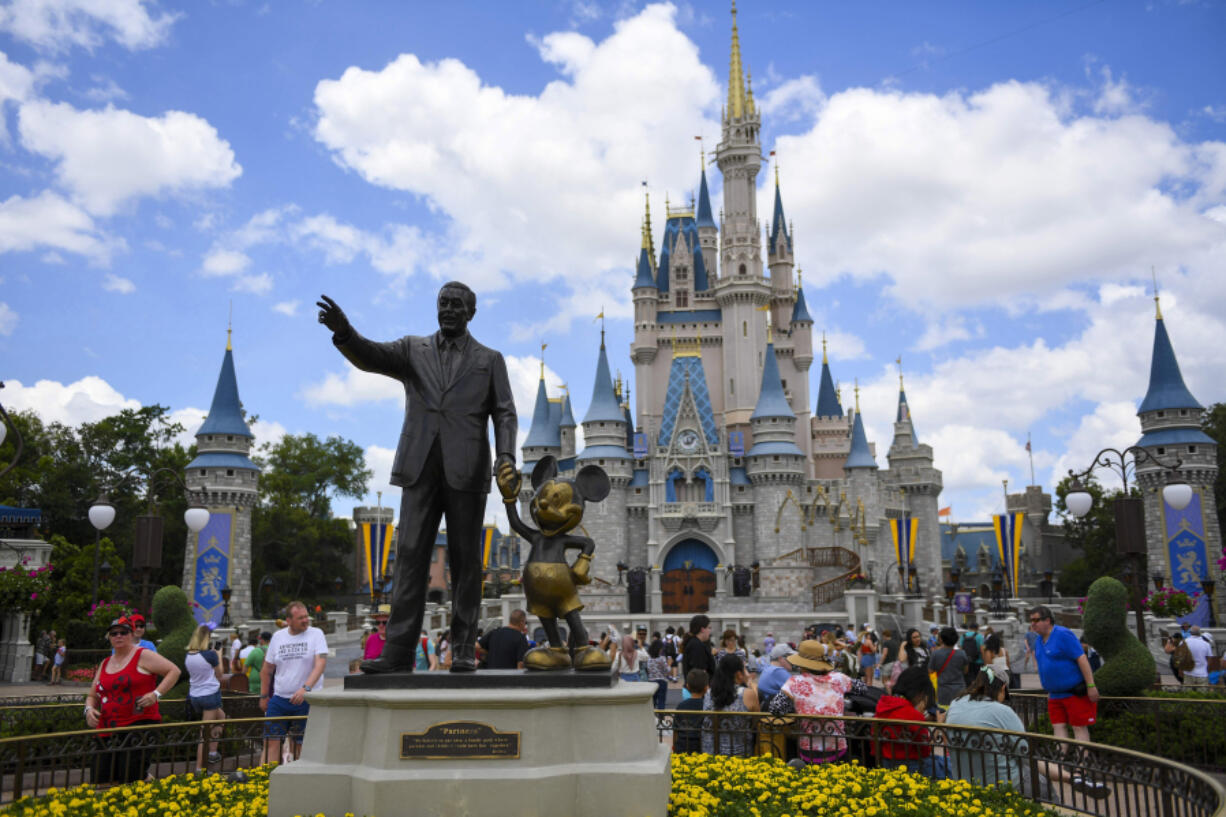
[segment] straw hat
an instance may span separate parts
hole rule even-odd
[[[386,619],[390,617],[391,607],[389,604],[381,604],[372,615],[372,619]]]
[[[797,653],[788,656],[788,661],[792,665],[819,672],[828,672],[834,669],[833,665],[825,659],[824,645],[819,641],[813,640],[807,640],[800,643]]]

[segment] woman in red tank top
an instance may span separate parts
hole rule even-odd
[[[101,663],[85,700],[85,716],[88,726],[102,730],[161,721],[157,700],[176,683],[180,674],[178,667],[156,652],[138,647],[133,643],[131,622],[126,616],[113,621],[108,631],[108,637],[114,649],[113,654]],[[100,731],[98,738],[100,746],[93,768],[92,783],[132,782],[143,778],[148,765],[144,750],[127,748],[136,736],[132,733]]]

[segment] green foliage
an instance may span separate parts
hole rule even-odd
[[[152,602],[152,615],[162,639],[158,646],[158,652],[177,666],[183,668],[187,646],[196,627],[196,622],[192,614],[190,602],[182,589],[177,586],[164,586],[154,594]],[[186,675],[181,677],[180,684],[186,683]]]
[[[95,548],[94,537],[91,533],[87,545],[79,546],[59,534],[49,537],[52,548],[51,562],[56,565],[52,578],[55,603],[46,609],[39,620],[39,629],[54,629],[65,637],[70,647],[100,649],[106,645],[104,635],[107,622],[97,626],[90,621],[89,614],[92,604],[92,586]],[[120,584],[126,563],[109,537],[101,537],[97,548],[99,564],[106,562],[112,567],[110,577],[104,581],[100,576],[98,595],[99,599],[113,599],[120,594]]]
[[[27,566],[28,558],[11,568],[0,567],[0,610],[18,612],[37,613],[48,602],[53,566],[49,564],[45,566],[31,568]]]
[[[1094,677],[1100,694],[1106,696],[1136,696],[1152,684],[1156,673],[1155,661],[1148,650],[1136,637],[1127,625],[1129,590],[1115,578],[1105,576],[1093,582],[1088,591],[1083,618],[1084,636],[1099,652],[1104,662]]]
[[[364,495],[373,472],[365,467],[363,449],[355,443],[334,435],[322,441],[313,433],[301,435],[286,434],[274,444],[263,445],[258,461],[264,469],[260,482],[262,504],[297,506],[319,520],[331,517],[330,497],[334,495],[358,498]]]
[[[1067,510],[1066,497],[1070,490],[1071,478],[1064,478],[1056,487],[1056,511],[1063,521],[1067,545],[1081,554],[1061,569],[1057,587],[1061,595],[1074,598],[1084,596],[1093,581],[1101,576],[1121,576],[1128,559],[1117,552],[1113,500],[1124,493],[1118,490],[1107,493],[1093,478],[1082,486],[1093,496],[1093,503],[1089,512],[1082,518],[1075,517]],[[1147,576],[1145,562],[1142,556],[1141,574]],[[1140,496],[1134,489],[1130,495]]]
[[[1219,519],[1226,519],[1226,403],[1215,403],[1208,407],[1202,417],[1202,428],[1205,433],[1216,441],[1217,475],[1213,486],[1216,510]],[[1226,570],[1226,543],[1225,543],[1217,561],[1219,568]],[[1214,555],[1210,553],[1210,560],[1214,559]]]

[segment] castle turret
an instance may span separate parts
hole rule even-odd
[[[901,369],[899,379],[899,399],[894,426],[894,440],[887,455],[889,469],[885,477],[891,486],[901,491],[907,512],[918,519],[917,536],[915,543],[916,565],[922,590],[929,595],[940,595],[943,584],[941,569],[940,531],[938,512],[939,496],[943,488],[943,475],[933,464],[934,455],[931,446],[919,443],[915,435],[912,414],[906,398]]]
[[[1156,295],[1156,320],[1148,389],[1138,411],[1143,434],[1136,444],[1167,464],[1181,463],[1177,478],[1194,488],[1192,502],[1184,510],[1176,510],[1164,502],[1162,495],[1168,472],[1147,458],[1136,458],[1136,478],[1143,495],[1147,546],[1150,569],[1170,576],[1170,585],[1194,592],[1205,578],[1221,583],[1221,570],[1217,565],[1222,546],[1220,522],[1215,509],[1214,486],[1218,472],[1216,442],[1201,430],[1202,407],[1185,385]],[[1216,593],[1218,620],[1222,620],[1222,594]]]
[[[602,330],[602,336],[591,402],[582,422],[586,446],[577,458],[576,467],[594,464],[603,468],[610,478],[612,489],[606,500],[593,506],[584,518],[585,527],[598,544],[593,557],[592,575],[613,583],[618,578],[617,563],[628,559],[627,542],[626,489],[633,475],[633,460],[626,446],[627,434],[626,415],[617,398],[612,380]]]
[[[843,469],[851,449],[851,418],[845,417],[830,370],[826,338],[822,338],[823,354],[818,396],[815,413],[810,423],[811,427],[813,466],[813,476],[818,479],[828,480],[841,479],[844,475]]]
[[[713,217],[705,171],[705,152],[701,158],[700,171],[700,184],[696,214],[696,222],[705,268],[712,283],[718,278],[718,227]]]
[[[561,419],[559,424],[561,448],[561,459],[565,460],[575,458],[576,450],[575,430],[577,426],[573,415],[569,392],[565,392],[562,401]]]
[[[562,445],[559,428],[552,422],[550,401],[547,395],[544,377],[544,363],[542,359],[540,376],[531,425],[522,449],[524,470],[529,473],[533,465],[545,455],[561,457]]]
[[[631,346],[631,358],[634,364],[636,381],[639,385],[637,413],[641,419],[659,399],[651,387],[651,369],[658,353],[658,314],[660,293],[656,283],[656,271],[652,248],[648,201],[641,231],[641,247],[636,269],[636,277],[632,292],[634,307],[634,334]]]
[[[252,618],[251,573],[251,512],[258,499],[259,468],[249,457],[253,436],[245,419],[238,391],[232,347],[228,329],[226,349],[208,416],[196,434],[198,456],[185,468],[185,484],[189,495],[203,503],[210,513],[209,523],[198,534],[188,533],[184,561],[183,588],[189,599],[196,603],[195,612],[198,621],[221,621],[225,605],[221,593],[223,588],[230,588],[229,616],[232,622],[239,624]]]
[[[767,244],[767,255],[771,281],[773,310],[777,325],[783,326],[795,308],[796,297],[793,276],[794,261],[793,240],[784,212],[779,183],[778,170],[776,165],[774,206]]]

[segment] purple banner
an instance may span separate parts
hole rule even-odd
[[[229,574],[228,570],[234,518],[232,513],[212,511],[208,523],[198,535],[195,577],[193,601],[197,604],[193,611],[198,624],[211,621],[219,624],[223,613],[223,602],[221,590],[228,585]]]

